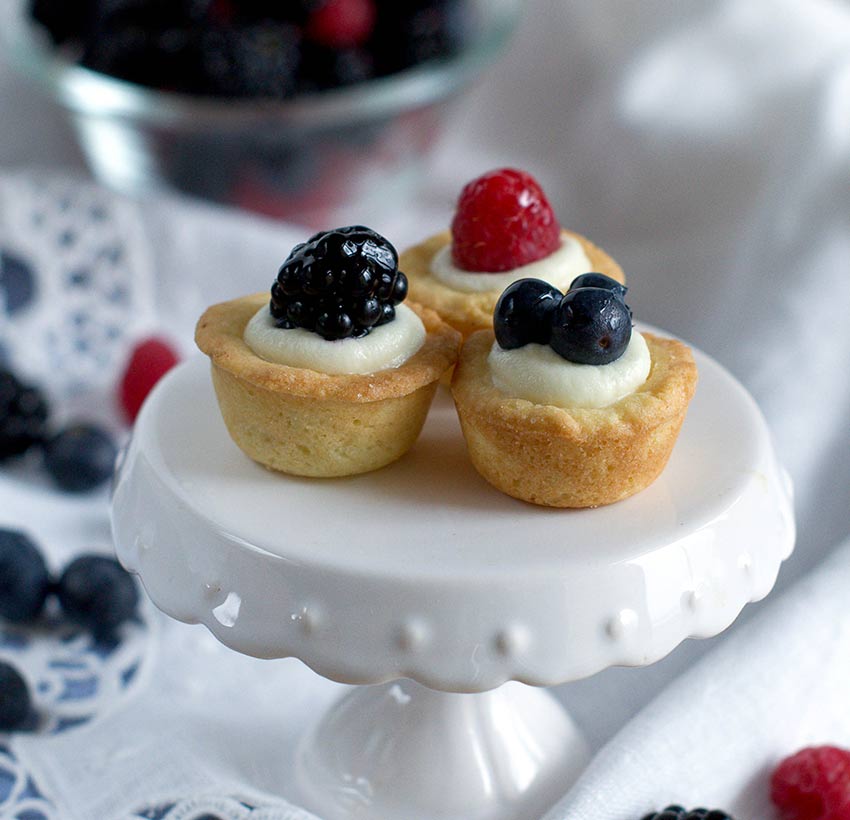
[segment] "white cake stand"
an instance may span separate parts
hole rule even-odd
[[[439,394],[418,444],[400,462],[369,475],[335,480],[297,479],[268,472],[244,457],[226,434],[212,390],[206,360],[189,361],[164,378],[144,407],[116,483],[112,521],[120,559],[139,575],[156,605],[178,620],[204,623],[226,646],[266,659],[295,655],[328,679],[363,685],[344,697],[304,740],[299,756],[300,797],[326,820],[514,820],[539,817],[572,782],[587,761],[584,742],[558,703],[539,687],[576,680],[615,664],[644,665],[659,660],[687,636],[712,636],[730,625],[746,603],[766,596],[794,542],[789,483],[775,459],[763,418],[748,394],[715,362],[697,353],[701,381],[671,462],[653,486],[630,500],[597,510],[571,511],[535,507],[502,495],[483,481],[470,466],[449,395]]]

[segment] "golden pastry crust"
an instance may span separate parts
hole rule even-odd
[[[470,293],[458,291],[445,285],[431,274],[431,261],[436,253],[451,242],[451,232],[445,231],[430,238],[400,254],[399,267],[408,276],[410,299],[436,311],[443,320],[462,333],[465,339],[475,331],[492,327],[494,310],[502,290]],[[580,242],[591,264],[590,270],[602,273],[620,282],[625,282],[625,276],[619,264],[603,250],[581,235],[571,231],[563,231]]]
[[[506,494],[536,504],[555,507],[596,507],[624,499],[651,485],[666,465],[696,387],[697,371],[691,350],[681,342],[644,333],[652,360],[649,377],[639,389],[608,407],[597,409],[566,409],[506,396],[493,385],[487,358],[495,337],[492,331],[478,331],[465,342],[452,382],[452,391],[471,459],[477,470],[487,481]]]
[[[203,314],[196,327],[195,342],[211,359],[213,381],[225,425],[234,441],[250,458],[276,470],[296,475],[326,477],[348,475],[371,471],[392,462],[408,451],[420,433],[439,379],[455,363],[461,337],[432,311],[409,303],[426,326],[426,339],[419,351],[399,367],[367,375],[333,375],[268,362],[258,357],[242,339],[246,324],[268,299],[268,294],[261,293],[214,305]]]

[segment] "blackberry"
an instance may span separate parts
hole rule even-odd
[[[46,423],[48,415],[48,405],[42,393],[37,389],[21,382],[10,371],[0,370],[0,461],[25,453],[30,447],[43,441],[46,433]]]
[[[687,810],[681,806],[677,805],[670,805],[661,811],[646,815],[642,820],[735,820],[727,813],[720,810],[710,810],[702,808]]]
[[[365,226],[349,226],[315,234],[307,242],[295,246],[281,268],[271,290],[270,312],[279,327],[286,328],[300,327],[317,333],[328,340],[365,336],[373,327],[390,322],[395,316],[395,306],[406,298],[408,286],[406,275],[398,270],[398,256],[394,247],[383,237]]]

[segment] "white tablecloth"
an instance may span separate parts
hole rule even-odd
[[[850,320],[850,6],[839,0],[686,0],[678,2],[607,0],[582,5],[536,0],[508,56],[457,107],[455,121],[436,151],[434,171],[419,199],[407,213],[353,215],[404,245],[446,225],[460,182],[495,165],[512,164],[534,171],[546,187],[564,224],[592,236],[624,264],[631,282],[630,300],[637,316],[689,339],[728,366],[753,392],[769,419],[781,457],[795,481],[800,535],[796,553],[783,571],[779,586],[784,588],[820,562],[850,531]],[[793,712],[797,687],[808,684],[843,645],[841,588],[823,579],[844,569],[846,550],[772,617],[767,603],[748,608],[738,625],[718,640],[688,643],[651,669],[611,671],[557,690],[601,755],[558,817],[624,820],[663,795],[705,803],[734,799],[739,785],[707,741],[698,779],[682,777],[692,758],[668,754],[680,741],[664,734],[684,724],[674,706],[718,668],[740,667],[733,657],[762,657],[770,670],[785,646],[806,646],[798,620],[817,635],[807,660],[785,664],[775,704]],[[299,231],[197,205],[171,201],[137,211],[162,288],[146,305],[150,326],[161,323],[186,343],[198,308],[217,299],[265,287]],[[7,71],[0,71],[0,164],[79,167],[79,159],[59,115],[22,88]],[[106,539],[103,499],[78,502],[38,493],[17,475],[0,477],[0,524],[29,525],[64,554]],[[177,646],[205,647],[237,677],[249,675],[264,686],[314,692],[319,705],[336,689],[287,662],[255,669],[252,661],[222,653],[192,629],[168,624]],[[764,719],[761,701],[720,710],[719,701],[735,704],[743,672],[719,675],[704,703],[707,715],[735,715],[735,723],[710,721],[729,733],[729,744],[745,743]],[[833,704],[827,698],[799,709],[798,732],[766,736],[757,753],[734,758],[758,792],[764,781],[763,763],[824,722]],[[264,774],[231,764],[233,782],[243,782],[247,798],[268,784]],[[59,735],[51,744],[90,749],[84,734],[102,723]],[[659,767],[645,790],[625,771],[645,775],[643,760],[680,761]],[[192,675],[180,653],[162,650],[181,681]],[[235,719],[211,682],[202,694],[223,709],[222,722]],[[60,804],[63,784],[42,760],[42,773]],[[737,802],[746,817],[763,817],[752,794]],[[629,721],[683,671],[687,674],[647,712]],[[205,271],[203,289],[188,285],[188,269]],[[833,663],[830,673],[850,685],[847,667]],[[774,691],[774,676],[757,677],[763,692]],[[40,740],[23,741],[35,765]],[[757,612],[764,613],[755,629],[742,627]],[[138,704],[153,696],[136,682]],[[618,795],[609,806],[593,794]],[[690,748],[699,753],[701,737],[690,737]],[[696,666],[697,658],[715,647],[718,651]],[[835,734],[848,734],[836,719]]]

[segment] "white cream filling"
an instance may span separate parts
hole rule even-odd
[[[534,278],[543,280],[564,291],[576,277],[591,270],[591,264],[580,242],[565,232],[561,232],[561,246],[548,256],[536,261],[505,272],[476,272],[463,270],[453,263],[450,244],[443,247],[433,257],[431,263],[431,274],[442,283],[455,290],[468,293],[495,291],[501,292],[515,281],[524,278]]]
[[[547,345],[531,344],[516,349],[504,350],[495,341],[488,357],[493,382],[497,389],[509,396],[524,399],[539,404],[553,405],[566,408],[600,408],[608,406],[636,390],[645,382],[650,372],[651,358],[645,339],[633,329],[629,344],[623,354],[615,361],[604,365],[590,365],[571,362],[563,358]]]
[[[276,326],[266,304],[248,322],[243,335],[244,341],[259,357],[273,363],[308,369],[332,375],[351,374],[367,374],[398,367],[414,355],[422,346],[426,337],[425,327],[415,312],[401,303],[396,308],[396,316],[393,321],[375,328],[365,337],[328,341],[315,333],[302,328],[283,329]]]

